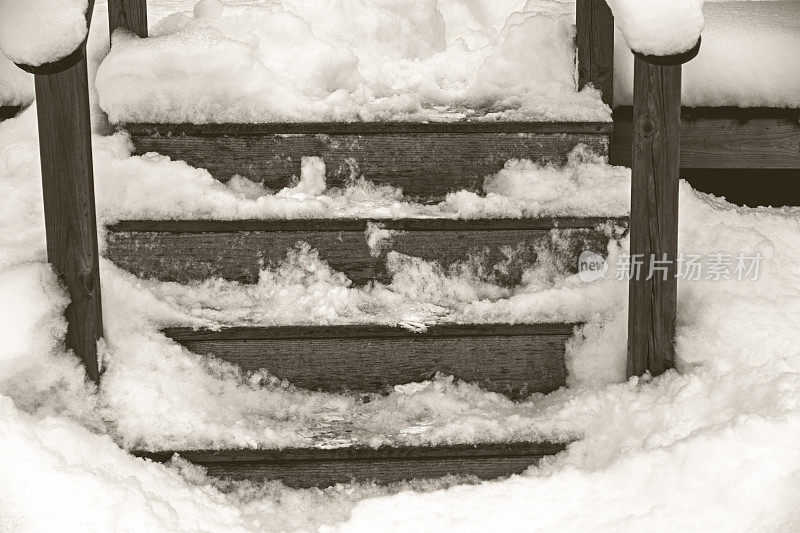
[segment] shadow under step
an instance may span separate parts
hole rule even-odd
[[[453,122],[447,123],[305,123],[261,124],[127,124],[119,126],[129,132],[137,154],[156,152],[209,171],[217,180],[228,181],[235,173],[262,183],[275,190],[291,184],[291,176],[299,176],[301,157],[318,156],[324,159],[327,169],[327,182],[330,187],[345,185],[350,178],[362,175],[373,182],[402,188],[407,197],[423,200],[441,199],[449,192],[464,189],[480,191],[486,176],[498,172],[509,159],[521,159],[562,164],[576,145],[583,144],[599,155],[608,155],[610,134],[614,128],[611,122]]]
[[[324,487],[352,481],[373,481],[384,484],[414,479],[431,479],[448,475],[473,476],[486,480],[522,473],[529,467],[538,463],[543,457],[560,453],[567,445],[552,443],[491,444],[472,445],[380,447],[381,448],[350,447],[330,449],[308,448],[297,448],[278,450],[220,450],[200,451],[132,452],[137,456],[165,463],[175,454],[192,463],[206,468],[209,476],[237,480],[280,480],[288,486],[296,488]]]
[[[343,273],[358,286],[373,280],[387,282],[391,277],[386,264],[387,251],[393,250],[406,255],[436,262],[445,267],[464,261],[477,254],[485,273],[494,275],[497,283],[512,287],[520,282],[524,270],[536,261],[542,250],[549,252],[555,267],[568,272],[576,272],[578,255],[588,249],[605,257],[610,235],[620,236],[627,225],[627,218],[549,218],[468,220],[431,218],[387,220],[349,219],[247,220],[229,221],[203,220],[138,220],[124,221],[108,227],[106,256],[118,266],[140,277],[185,283],[217,277],[244,283],[257,283],[260,269],[285,259],[287,252],[299,242],[308,243],[335,270]],[[392,232],[387,238],[371,249],[367,239],[370,223]]]
[[[501,393],[512,399],[522,399],[533,393],[548,393],[566,385],[565,344],[578,324],[443,324],[429,327],[427,332],[417,333],[401,327],[372,325],[247,327],[228,328],[219,331],[170,328],[163,332],[194,353],[213,356],[236,365],[247,371],[264,370],[301,388],[329,392],[386,392],[393,386],[429,380],[439,373],[478,385],[487,390]]]

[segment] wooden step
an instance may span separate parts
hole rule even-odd
[[[529,467],[538,463],[543,457],[559,453],[565,449],[565,444],[545,443],[515,443],[509,444],[452,445],[448,446],[413,447],[409,446],[372,448],[352,447],[330,449],[308,448],[297,448],[278,450],[229,450],[148,452],[136,451],[134,455],[165,463],[176,454],[192,463],[205,467],[209,476],[238,480],[281,480],[286,485],[296,488],[324,487],[352,481],[375,481],[383,484],[414,479],[430,479],[449,475],[472,476],[482,479],[491,479],[522,473]]]
[[[279,189],[291,184],[291,176],[300,176],[300,161],[303,156],[323,156],[327,166],[328,186],[343,186],[352,177],[362,175],[374,182],[402,188],[407,197],[425,200],[440,199],[449,192],[462,189],[481,190],[484,177],[498,172],[510,158],[563,163],[576,144],[584,144],[598,154],[608,155],[609,136],[613,128],[610,122],[589,123],[523,122],[459,122],[455,123],[313,123],[291,124],[128,124],[121,127],[130,133],[137,154],[156,152],[207,170],[218,179],[227,182],[235,173],[262,182],[270,188]]]
[[[511,286],[518,284],[524,269],[537,259],[537,247],[551,250],[560,268],[575,272],[578,254],[585,250],[591,250],[604,255],[609,239],[608,233],[595,228],[610,221],[621,235],[627,222],[623,219],[577,218],[552,218],[548,219],[492,219],[486,220],[412,219],[373,221],[386,229],[398,232],[378,251],[369,250],[365,231],[371,221],[365,219],[269,220],[219,221],[207,220],[159,221],[131,221],[121,222],[108,228],[106,254],[114,263],[140,277],[185,283],[216,276],[245,283],[257,283],[259,270],[284,259],[288,250],[298,242],[307,242],[334,269],[343,273],[358,286],[373,280],[387,281],[386,254],[390,250],[431,261],[437,261],[445,267],[467,259],[471,254],[485,253],[481,262],[487,272],[494,273],[498,283]],[[517,251],[510,262],[504,252],[507,248]]]
[[[565,343],[572,336],[576,324],[557,324],[443,324],[429,327],[427,332],[419,333],[397,326],[361,325],[257,327],[237,327],[218,331],[169,328],[164,333],[195,353],[217,357],[249,371],[262,369],[301,388],[331,392],[384,392],[396,385],[432,379],[437,372],[480,385],[484,389],[501,393],[513,399],[522,399],[533,393],[548,393],[566,385]]]

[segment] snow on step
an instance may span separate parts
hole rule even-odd
[[[401,384],[421,382],[432,378],[438,373],[480,385],[483,389],[502,393],[513,399],[522,399],[533,393],[548,393],[566,385],[565,344],[575,329],[575,324],[442,324],[425,328],[423,333],[400,327],[369,325],[257,327],[227,328],[219,331],[169,328],[164,333],[195,353],[213,356],[234,364],[246,371],[268,370],[271,374],[300,388],[330,392],[382,392]]]
[[[473,476],[482,479],[492,479],[521,473],[547,456],[559,453],[565,449],[565,445],[556,443],[509,443],[493,444],[414,447],[409,446],[369,448],[365,447],[342,447],[330,449],[310,448],[294,448],[278,450],[208,450],[153,452],[133,452],[139,456],[162,462],[168,461],[177,453],[184,459],[204,467],[211,476],[234,479],[278,479],[288,486],[298,488],[325,487],[354,480],[387,483],[413,479],[435,478],[448,475]]]
[[[372,182],[402,188],[406,196],[425,200],[440,199],[450,192],[461,189],[480,190],[485,177],[501,170],[507,161],[517,159],[564,164],[575,147],[582,144],[600,157],[608,155],[609,135],[613,127],[610,122],[564,123],[511,122],[458,122],[454,123],[255,124],[194,125],[188,124],[126,124],[137,154],[156,152],[209,171],[217,179],[226,181],[236,174],[264,183],[267,187],[278,189],[290,185],[290,177],[300,175],[302,157],[315,156],[323,158],[327,168],[326,178],[329,186],[343,186],[354,177],[365,176]]]
[[[609,239],[624,232],[625,221],[621,219],[578,218],[505,219],[459,220],[431,218],[372,221],[364,219],[259,220],[231,221],[196,220],[121,222],[108,228],[106,254],[118,266],[141,277],[184,283],[216,277],[248,283],[256,283],[262,266],[279,262],[299,243],[305,243],[318,252],[320,257],[359,286],[373,280],[390,279],[391,261],[402,261],[390,251],[439,263],[446,268],[457,263],[471,261],[499,283],[513,285],[519,283],[524,269],[544,255],[561,271],[576,271],[578,254],[587,249],[604,255]]]

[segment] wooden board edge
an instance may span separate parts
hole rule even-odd
[[[217,330],[207,329],[194,329],[190,327],[168,327],[161,331],[168,337],[179,342],[255,340],[280,340],[370,338],[393,338],[408,339],[476,337],[499,336],[571,336],[576,328],[582,323],[560,323],[504,324],[492,323],[490,324],[442,324],[430,326],[426,332],[415,332],[399,326],[367,324],[270,326],[245,326],[225,328]]]
[[[134,456],[160,462],[167,462],[176,455],[195,464],[212,463],[254,463],[284,464],[329,461],[344,461],[405,460],[410,459],[427,460],[461,458],[467,459],[554,455],[566,449],[568,443],[534,442],[518,442],[513,443],[457,444],[452,445],[416,446],[383,446],[375,448],[360,446],[333,448],[236,449],[218,450],[187,450],[153,451],[136,450],[130,451]]]
[[[335,122],[236,124],[184,124],[126,123],[116,125],[118,129],[127,130],[132,136],[172,136],[183,135],[204,137],[233,136],[239,137],[293,134],[354,135],[415,134],[441,134],[445,133],[466,134],[491,133],[578,134],[588,134],[609,135],[613,130],[613,122],[609,121],[592,122],[500,121],[420,122]]]
[[[478,231],[537,230],[594,228],[601,224],[609,222],[627,227],[628,217],[544,217],[537,218],[460,219],[444,218],[370,219],[260,219],[238,220],[126,220],[107,226],[107,230],[112,233],[130,232],[195,233],[261,231],[308,231],[331,232],[351,231],[364,232],[370,223],[379,224],[385,229],[400,231]]]

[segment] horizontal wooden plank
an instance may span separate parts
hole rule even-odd
[[[446,267],[478,255],[485,272],[494,274],[497,281],[506,285],[519,284],[524,268],[536,261],[540,250],[550,250],[558,266],[574,272],[580,252],[587,249],[604,254],[609,238],[604,232],[593,229],[600,221],[596,219],[586,220],[583,228],[575,219],[565,220],[564,228],[553,232],[553,228],[561,228],[560,221],[487,220],[477,221],[420,219],[416,221],[405,220],[385,223],[387,229],[401,228],[378,249],[370,250],[366,235],[367,221],[239,221],[229,222],[207,221],[131,221],[112,226],[107,234],[106,256],[120,267],[142,277],[185,283],[215,277],[255,284],[261,269],[284,259],[288,250],[303,241],[317,250],[321,258],[360,286],[372,280],[387,281],[390,277],[386,265],[387,252],[391,250],[430,261],[436,261]]]
[[[398,134],[417,133],[430,134],[453,133],[467,134],[488,133],[532,133],[609,134],[614,130],[612,121],[600,122],[542,122],[520,121],[457,121],[455,122],[321,122],[238,124],[234,123],[212,124],[171,124],[137,123],[121,124],[120,128],[128,131],[133,135],[150,135],[173,136],[183,135],[202,136],[237,136],[241,137],[280,134],[318,134],[339,135],[362,134]]]
[[[681,168],[784,169],[800,169],[800,110],[708,108],[683,108],[681,125]],[[615,129],[612,137],[611,162],[618,165],[631,166],[632,122],[630,108],[618,108],[614,113]]]
[[[210,476],[239,480],[282,480],[285,485],[297,488],[324,487],[352,481],[375,481],[383,484],[414,479],[430,479],[449,475],[474,476],[483,479],[492,479],[521,473],[529,467],[538,463],[543,457],[560,453],[567,445],[556,443],[491,443],[476,445],[382,447],[378,448],[352,447],[330,449],[308,448],[296,448],[280,450],[228,450],[157,452],[133,451],[134,455],[165,463],[176,453],[186,460],[206,468]]]
[[[0,121],[14,117],[20,111],[21,107],[19,106],[0,106]]]
[[[218,331],[171,328],[163,332],[194,353],[217,357],[248,371],[264,370],[303,389],[327,391],[383,392],[396,385],[427,380],[440,372],[516,399],[523,398],[534,392],[547,393],[558,389],[566,384],[565,345],[577,324],[451,324],[431,327],[424,333],[417,333],[395,326],[360,325],[239,328]]]
[[[288,125],[224,126],[154,126],[150,125],[128,126],[136,153],[157,152],[208,170],[215,178],[226,181],[236,174],[261,182],[275,190],[291,184],[293,176],[300,176],[301,157],[318,156],[325,160],[328,187],[342,187],[355,177],[363,176],[376,183],[402,188],[407,197],[427,201],[440,199],[450,192],[463,189],[480,191],[486,176],[497,173],[509,159],[524,159],[561,164],[577,144],[583,144],[599,154],[608,154],[608,124],[586,126],[589,132],[552,132],[560,125],[527,123],[518,126],[520,131],[479,131],[511,128],[513,124],[489,123],[481,126],[463,125],[419,124],[394,126],[383,124],[374,131],[363,132],[364,125],[348,126],[354,132],[344,133],[320,129],[317,133],[297,133]],[[304,125],[300,131],[306,131],[312,126]]]

